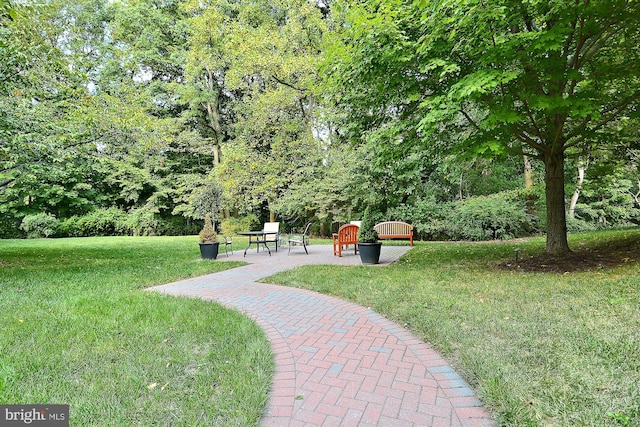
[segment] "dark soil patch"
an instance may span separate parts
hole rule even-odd
[[[640,239],[628,239],[624,240],[602,242],[597,246],[586,248],[580,248],[576,249],[564,257],[557,257],[546,254],[528,257],[523,257],[517,261],[513,260],[501,262],[496,266],[500,269],[528,272],[545,272],[560,273],[588,271],[611,268],[630,263],[640,261]]]

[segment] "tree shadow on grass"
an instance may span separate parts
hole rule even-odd
[[[637,262],[640,258],[640,239],[635,238],[602,242],[595,246],[575,250],[563,257],[558,257],[547,254],[525,257],[517,261],[511,260],[501,262],[496,265],[498,269],[515,271],[560,273],[590,271],[600,270]]]

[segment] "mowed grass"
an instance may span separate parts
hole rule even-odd
[[[494,268],[497,262],[512,258],[519,247],[521,256],[530,256],[544,251],[544,239],[534,239],[526,242],[486,243],[420,243],[396,264],[385,268],[366,267],[309,266],[272,276],[265,281],[310,289],[344,298],[368,307],[406,327],[440,351],[473,386],[501,426],[640,426],[640,263],[636,262],[612,269],[569,274],[510,272]],[[629,238],[640,239],[640,231],[624,231],[570,236],[570,245],[576,249],[610,240]]]
[[[273,362],[267,339],[257,325],[244,316],[209,302],[167,296],[143,290],[147,287],[229,268],[239,264],[201,260],[196,237],[167,237],[131,238],[110,237],[103,238],[0,241],[0,396],[1,404],[69,404],[71,426],[196,426],[249,426],[258,424],[272,378]]]

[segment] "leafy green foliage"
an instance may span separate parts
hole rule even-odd
[[[30,215],[24,217],[20,226],[20,229],[26,232],[28,238],[41,238],[52,237],[57,233],[60,226],[60,221],[51,214],[41,213],[40,214]]]
[[[126,213],[116,208],[110,208],[106,209],[98,209],[88,214],[81,216],[73,216],[62,221],[61,226],[61,234],[64,236],[78,237],[99,236],[107,236],[128,235],[128,230],[127,223],[128,217]]]
[[[526,193],[521,191],[496,193],[492,195],[471,197],[459,201],[443,203],[433,198],[420,198],[415,204],[391,209],[386,215],[391,219],[407,221],[414,225],[417,235],[424,239],[433,240],[479,240],[508,239],[536,234],[540,226],[537,217],[526,214],[525,204]]]
[[[215,217],[220,208],[222,197],[222,189],[216,180],[208,180],[199,188],[194,191],[192,195],[192,204],[194,207],[194,211],[198,218],[206,217],[206,215],[212,215]]]
[[[142,208],[138,208],[130,212],[129,213],[127,219],[127,226],[132,232],[132,236],[154,236],[159,235],[160,220],[156,214],[150,210],[144,207]]]
[[[390,164],[396,158],[407,159],[406,153],[440,159],[443,152],[455,153],[458,158],[501,157],[508,153],[535,157],[545,165],[548,251],[557,254],[566,253],[563,171],[565,157],[574,150],[589,152],[600,146],[611,147],[611,141],[620,141],[621,123],[636,115],[640,95],[636,73],[626,71],[640,68],[640,55],[637,49],[640,19],[633,3],[608,0],[596,2],[523,2],[508,0],[489,3],[477,0],[463,2],[378,0],[354,4],[340,3],[337,29],[328,41],[325,88],[338,109],[340,122],[346,136],[355,141],[362,137],[373,146],[384,145],[382,161]],[[413,167],[408,169],[424,179],[430,170]]]
[[[217,240],[217,236],[216,231],[211,218],[210,214],[206,213],[204,220],[204,225],[202,229],[199,234],[199,239],[201,243],[212,243]]]
[[[520,236],[532,234],[533,228],[532,220],[525,214],[524,205],[513,199],[508,194],[501,193],[493,195],[470,198],[456,204],[452,212],[451,225],[452,237],[473,240],[509,239]]]
[[[320,42],[324,26],[319,10],[310,2],[298,0],[287,2],[260,0],[253,2],[238,3],[236,14],[225,9],[224,14],[216,8],[218,21],[227,36],[224,59],[227,63],[225,81],[229,90],[241,94],[234,106],[234,135],[224,146],[224,153],[220,167],[214,172],[224,186],[224,195],[229,209],[237,209],[242,213],[265,207],[273,214],[282,207],[277,202],[299,176],[299,171],[312,172],[321,166],[321,147],[313,137],[312,129],[316,105],[312,88],[317,80],[316,64],[320,53]],[[209,27],[197,27],[207,35]],[[214,14],[209,8],[205,13]]]
[[[640,224],[640,205],[636,204],[633,197],[635,184],[630,178],[633,172],[632,168],[624,168],[612,172],[597,179],[588,179],[580,194],[581,199],[576,208],[576,217],[590,224],[595,228],[600,229],[635,226]],[[593,170],[590,174],[598,174],[599,170]]]
[[[221,226],[221,230],[224,235],[233,235],[237,232],[252,230],[257,229],[260,223],[258,217],[252,213],[248,215],[242,216],[235,218],[228,218],[222,221]]]
[[[637,145],[638,19],[628,3],[603,0],[592,2],[464,2],[377,0],[362,2],[335,1],[321,6],[305,0],[199,1],[189,0],[109,2],[90,0],[53,0],[43,7],[27,2],[4,3],[0,11],[0,206],[3,215],[2,236],[22,235],[15,226],[27,215],[46,212],[62,220],[86,216],[87,220],[69,221],[66,235],[196,233],[205,210],[200,209],[204,187],[220,186],[216,217],[256,213],[262,222],[269,213],[295,227],[313,219],[324,235],[368,206],[386,216],[416,224],[423,237],[461,236],[446,218],[459,217],[465,236],[519,235],[528,225],[509,232],[497,224],[472,229],[472,219],[461,220],[462,200],[519,188],[523,171],[521,153],[543,160],[534,170],[542,180],[544,164],[562,165],[568,155],[589,156],[597,166],[589,178],[611,176],[615,182],[586,181],[573,225],[589,228],[636,224],[637,220],[637,163],[628,147]],[[109,227],[87,216],[111,208],[130,213],[124,225]],[[565,210],[559,184],[547,204],[541,196],[538,212]],[[574,182],[561,169],[557,167],[553,183]],[[558,223],[542,218],[539,224],[556,236]],[[622,161],[626,169],[611,166]]]
[[[164,235],[168,236],[197,234],[200,225],[183,217],[167,216],[161,216],[145,208],[135,209],[127,213],[117,208],[102,208],[80,216],[74,216],[61,220],[58,234],[62,237],[116,236],[126,236],[131,235],[140,236],[145,235],[150,236]]]
[[[362,217],[362,221],[358,231],[358,241],[364,243],[373,243],[377,242],[378,238],[378,232],[374,229],[375,221],[373,216],[371,213],[370,207],[367,207],[364,212]]]

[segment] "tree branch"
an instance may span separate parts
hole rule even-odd
[[[515,127],[514,132],[515,136],[522,142],[535,150],[539,152],[543,152],[544,150],[544,146],[529,136],[524,132],[523,131],[516,128]]]
[[[291,88],[299,92],[304,93],[304,90],[293,85],[278,78],[278,77],[274,75],[270,76],[277,82],[283,85]]]
[[[61,149],[67,150],[66,149],[74,148],[81,145],[94,143],[106,136],[106,134],[101,134],[101,135],[91,139],[73,143],[65,146]],[[0,170],[0,172],[5,172],[17,170],[21,169],[25,164],[20,164],[18,165],[4,168]],[[44,156],[40,156],[34,159],[29,163],[38,163],[45,158]],[[15,181],[14,177],[11,181]]]
[[[604,111],[602,115],[603,119],[597,122],[591,129],[592,133],[600,129],[610,122],[634,101],[640,99],[640,92],[636,92],[618,104],[611,107]],[[567,136],[566,140],[568,141],[585,131],[591,120],[591,117],[587,117]],[[587,138],[583,134],[565,146],[569,148],[576,146]]]
[[[15,178],[10,178],[12,179],[8,179],[0,183],[0,189],[5,188],[17,179]]]
[[[543,134],[542,133],[535,119],[532,114],[531,110],[527,101],[523,99],[523,105],[525,109],[527,117],[528,117],[535,131],[534,133],[539,137]]]
[[[478,125],[468,114],[463,108],[460,108],[458,111],[462,114],[475,129],[479,131],[483,131],[482,130]]]

